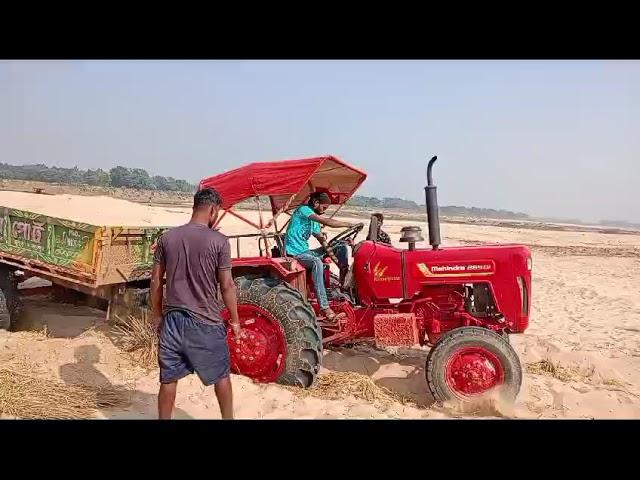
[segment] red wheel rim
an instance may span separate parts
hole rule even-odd
[[[230,353],[231,367],[232,372],[251,378],[259,382],[274,382],[280,375],[285,367],[286,359],[286,338],[282,326],[270,313],[259,307],[247,304],[238,304],[238,310],[243,336],[239,341],[235,339],[231,327],[228,327],[228,344]],[[225,310],[225,318],[229,316]]]
[[[458,397],[467,397],[481,394],[503,383],[504,381],[504,369],[502,363],[494,353],[482,347],[477,347],[465,347],[455,352],[447,363],[445,370],[446,381],[448,385]]]

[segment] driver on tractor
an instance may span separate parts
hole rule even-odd
[[[343,243],[338,243],[332,248],[327,242],[326,237],[322,234],[320,225],[336,228],[348,228],[356,225],[322,216],[330,205],[332,201],[326,192],[315,192],[310,195],[307,204],[299,206],[292,215],[287,230],[285,240],[285,249],[287,254],[294,257],[311,273],[320,309],[328,321],[333,322],[343,317],[344,313],[337,314],[330,308],[324,283],[323,271],[324,267],[322,260],[326,254],[338,265],[340,272],[340,279],[341,285],[349,268],[348,261],[348,247]],[[312,234],[319,241],[322,247],[313,250],[309,248],[308,240]]]

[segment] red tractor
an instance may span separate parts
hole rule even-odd
[[[347,314],[333,325],[321,316],[311,280],[304,267],[285,253],[283,238],[288,222],[278,226],[281,215],[289,215],[316,190],[328,193],[337,212],[365,180],[366,174],[333,156],[299,160],[255,163],[200,181],[199,188],[213,187],[221,193],[224,203],[219,223],[226,214],[234,216],[257,228],[256,234],[228,236],[237,255],[233,260],[233,274],[237,282],[239,313],[246,338],[238,342],[229,335],[233,371],[258,381],[310,387],[320,369],[323,349],[373,338],[379,346],[430,346],[425,371],[428,386],[436,401],[458,400],[467,401],[499,386],[512,399],[518,394],[522,379],[520,362],[508,339],[509,334],[523,332],[528,326],[531,296],[531,253],[524,245],[496,245],[441,248],[436,190],[431,173],[436,156],[429,161],[425,188],[430,248],[417,248],[423,240],[420,227],[403,227],[400,241],[409,245],[405,250],[376,242],[379,226],[373,215],[365,239],[354,243],[364,224],[348,228],[329,241],[332,246],[341,240],[352,244],[352,261],[346,284],[341,286],[330,271],[331,260],[325,259],[325,284],[333,311]],[[260,215],[257,224],[232,207],[254,198]],[[259,256],[242,257],[240,240],[251,238],[258,243]],[[269,209],[259,198],[268,198]],[[264,210],[270,210],[269,220]]]

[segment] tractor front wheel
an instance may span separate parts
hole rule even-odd
[[[320,368],[322,349],[322,341],[321,332],[317,325],[315,313],[299,292],[285,283],[273,278],[261,277],[256,278],[238,277],[236,281],[238,309],[243,335],[242,339],[235,339],[230,328],[228,337],[232,371],[264,383],[274,382],[285,385],[308,387],[312,385]]]
[[[461,327],[446,333],[434,346],[429,353],[426,363],[426,377],[429,388],[436,401],[443,402],[451,400],[468,401],[497,387],[502,388],[506,397],[513,401],[519,392],[522,381],[522,371],[520,361],[512,346],[499,335],[487,329],[479,327]]]

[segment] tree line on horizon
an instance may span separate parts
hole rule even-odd
[[[356,195],[351,198],[346,205],[375,209],[395,209],[424,212],[426,208],[424,204],[419,204],[413,201],[394,197],[389,197],[381,198]],[[456,206],[439,206],[440,215],[449,216],[463,216],[482,217],[502,219],[530,219],[529,215],[525,213],[508,211],[508,210],[472,207]]]
[[[78,168],[50,167],[44,164],[22,165],[18,166],[0,162],[0,178],[28,181],[36,181],[65,184],[80,184],[104,187],[117,187],[174,192],[193,193],[196,187],[185,180],[156,175],[150,175],[145,169],[117,166],[107,171],[100,169],[91,169],[83,170]],[[355,195],[346,204],[350,206],[374,209],[390,209],[425,212],[425,205],[416,203],[415,201],[394,197],[381,198]],[[499,209],[457,206],[439,206],[440,214],[446,216],[463,216],[505,219],[513,219],[530,220],[535,219],[525,213]],[[640,224],[624,221],[602,220],[598,223],[602,226],[640,229]],[[582,224],[581,220],[555,220],[569,223]],[[554,219],[537,219],[553,221]]]
[[[81,184],[104,187],[120,187],[138,189],[183,192],[194,192],[196,187],[185,180],[156,175],[152,176],[145,170],[140,168],[129,168],[121,166],[117,166],[107,171],[100,169],[94,169],[83,170],[76,167],[72,168],[52,167],[42,164],[25,165],[17,166],[0,162],[0,177],[14,180],[37,181],[66,184]]]

